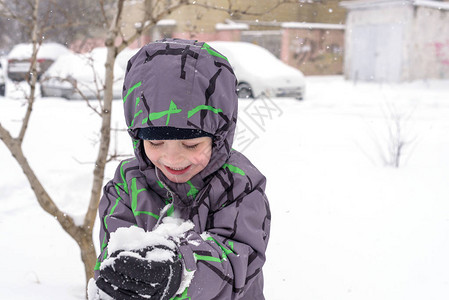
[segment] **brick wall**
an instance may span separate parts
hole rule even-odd
[[[344,41],[344,29],[310,28],[283,28],[281,55],[281,59],[288,64],[299,69],[306,75],[334,75],[343,73]]]

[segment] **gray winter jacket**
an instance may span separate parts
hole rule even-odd
[[[187,233],[178,246],[186,271],[195,271],[191,284],[184,292],[173,299],[207,300],[214,299],[264,299],[262,267],[265,261],[265,253],[269,237],[270,223],[270,211],[265,192],[265,178],[245,156],[231,148],[237,121],[237,111],[236,78],[227,59],[206,44],[193,41],[169,39],[146,45],[129,61],[125,78],[123,96],[125,118],[133,143],[136,157],[120,163],[112,180],[106,184],[99,208],[101,223],[100,239],[101,251],[95,270],[95,279],[102,261],[107,257],[107,249],[110,233],[121,227],[138,226],[150,232],[161,218],[175,214],[194,223],[194,229]],[[175,183],[170,181],[148,160],[143,149],[143,142],[137,138],[138,128],[168,126],[179,128],[200,129],[213,135],[212,155],[208,166],[186,183]],[[171,209],[165,209],[168,203]]]

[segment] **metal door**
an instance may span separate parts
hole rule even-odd
[[[358,26],[353,29],[352,36],[350,77],[355,80],[386,82],[395,82],[400,81],[401,77],[403,34],[403,29],[402,25],[394,24],[383,24],[381,25],[368,25]]]

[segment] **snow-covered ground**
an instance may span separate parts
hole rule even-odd
[[[387,85],[345,82],[341,77],[308,77],[306,98],[303,102],[291,99],[241,100],[239,133],[234,148],[243,151],[268,178],[267,192],[272,208],[272,231],[265,270],[265,291],[267,300],[300,299],[358,299],[394,300],[449,299],[449,81],[434,81]],[[4,145],[0,142],[0,299],[27,300],[84,299],[84,273],[77,244],[61,228],[57,222],[40,208],[24,176]],[[55,98],[43,98],[36,102],[24,147],[30,163],[60,208],[79,219],[84,214],[89,195],[98,137],[99,118],[81,101],[71,101]],[[16,134],[25,108],[22,100],[0,97],[0,123]],[[400,138],[405,142],[399,168],[385,166],[391,141],[389,128],[396,137],[395,121],[400,123]],[[111,146],[123,153],[131,153],[131,144],[126,132],[118,132]],[[113,127],[123,128],[121,100],[114,101]],[[107,169],[107,178],[111,178],[117,163],[110,163]]]

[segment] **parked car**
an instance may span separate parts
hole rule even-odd
[[[13,47],[8,55],[8,63],[7,74],[10,79],[16,81],[21,81],[26,80],[30,72],[32,49],[32,44],[18,44]],[[47,70],[56,59],[61,55],[69,52],[68,48],[58,43],[43,43],[40,48],[37,54],[37,75],[39,79],[43,73]]]
[[[228,58],[232,65],[236,76],[238,80],[238,94],[239,98],[252,98],[257,97],[263,93],[270,97],[293,97],[297,99],[303,99],[305,90],[305,79],[303,73],[297,69],[286,64],[277,58],[265,48],[250,43],[242,42],[234,42],[214,41],[207,43],[213,48]]]
[[[0,96],[5,96],[6,83],[5,76],[5,71],[3,67],[3,63],[4,63],[0,57]]]
[[[81,54],[70,52],[60,56],[44,74],[41,81],[41,93],[42,97],[63,97],[69,99],[78,99],[84,97],[91,99],[103,96],[103,88],[105,81],[105,66],[107,51],[106,47],[94,48],[90,53]],[[127,48],[118,55],[114,67],[114,77],[115,83],[113,87],[113,94],[114,98],[122,98],[121,94],[123,89],[123,80],[128,60],[139,49],[129,49]]]

